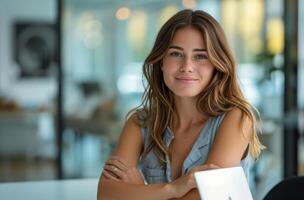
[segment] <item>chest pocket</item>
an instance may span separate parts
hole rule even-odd
[[[167,182],[166,175],[166,169],[163,167],[162,166],[154,152],[155,151],[150,151],[142,161],[142,172],[145,178],[145,180],[148,184],[157,183],[163,183]]]
[[[142,170],[145,177],[147,183],[151,184],[152,183],[163,183],[167,182],[166,178],[165,169],[161,167],[151,168],[147,167],[149,166],[144,166]]]

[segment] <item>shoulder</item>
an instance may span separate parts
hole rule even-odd
[[[129,130],[130,129],[140,131],[141,122],[139,121],[141,121],[140,118],[139,118],[137,113],[134,113],[130,115],[127,119],[124,125],[123,131],[127,130],[125,129]]]
[[[121,138],[122,137],[124,137],[124,135],[128,135],[130,137],[136,137],[141,139],[141,141],[145,141],[146,139],[146,135],[147,131],[145,126],[146,120],[142,113],[138,112],[133,112],[135,113],[130,114],[127,119],[124,125]]]
[[[243,111],[239,108],[235,107],[233,107],[230,111],[226,112],[225,117],[226,121],[227,119],[234,120],[240,120],[244,114],[243,115]]]
[[[222,122],[219,128],[222,130],[220,131],[234,130],[238,130],[237,133],[241,133],[245,135],[244,136],[250,137],[252,133],[252,122],[245,112],[240,109],[240,108],[235,107],[226,113],[225,114]]]
[[[146,109],[142,108],[138,109],[134,109],[129,112],[128,117],[127,123],[134,123],[138,125],[140,127],[145,127],[148,119],[148,113]]]

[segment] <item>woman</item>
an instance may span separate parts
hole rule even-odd
[[[163,26],[158,34],[153,49],[145,61],[143,71],[148,83],[144,96],[142,105],[132,111],[123,129],[118,145],[112,156],[105,165],[98,188],[98,199],[137,199],[141,200],[174,199],[199,199],[193,175],[195,171],[217,168],[233,167],[241,165],[247,177],[249,176],[249,162],[251,158],[257,159],[262,147],[256,133],[256,122],[252,107],[245,99],[237,82],[236,65],[222,29],[217,21],[208,14],[202,11],[183,10],[171,17]],[[139,161],[140,170],[136,169]]]

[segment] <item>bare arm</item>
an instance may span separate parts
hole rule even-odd
[[[97,199],[100,200],[118,200],[122,199],[127,200],[140,200],[144,199],[149,200],[164,200],[169,199],[171,198],[173,194],[170,190],[167,184],[158,184],[144,185],[140,185],[130,184],[119,181],[107,180],[103,178],[101,178],[98,188],[99,192]]]
[[[146,185],[134,185],[118,181],[107,179],[102,174],[98,187],[98,199],[110,200],[113,199],[141,199],[145,198],[158,199],[166,199],[168,198],[165,193],[165,189],[164,185],[155,185],[147,187]],[[140,133],[140,129],[134,120],[134,118],[130,118],[126,123],[121,134],[117,147],[113,154],[114,156],[118,156],[128,161],[129,166],[136,167],[142,146],[142,141]]]
[[[207,159],[206,163],[211,163],[221,167],[222,168],[239,166],[242,158],[249,144],[249,142],[252,136],[252,132],[251,123],[247,116],[242,117],[242,112],[239,108],[235,108],[228,112],[222,122],[218,130],[213,144]],[[241,124],[244,124],[242,129]]]
[[[226,114],[226,115],[218,130],[214,143],[208,156],[207,160],[205,164],[213,164],[222,168],[238,166],[249,143],[250,138],[252,134],[251,126],[251,122],[245,116],[243,123],[244,129],[243,127],[244,132],[240,131],[242,130],[240,126],[242,118],[242,114],[240,110],[236,108]],[[193,189],[182,197],[175,200],[199,200],[200,198],[197,189]]]
[[[187,193],[187,194],[180,198],[171,199],[174,200],[200,200],[200,197],[197,189],[195,189],[197,188],[193,189]]]
[[[149,199],[153,200],[172,199],[170,198],[180,197],[184,195],[190,190],[195,187],[195,184],[192,177],[188,176],[185,176],[178,180],[173,183],[167,184],[152,184],[148,185],[140,184],[131,184],[117,179],[113,176],[112,178],[106,178],[106,172],[104,172],[100,179],[98,186],[98,190],[97,197],[98,200],[114,200],[118,199],[131,200],[140,200],[144,199],[149,200]],[[115,156],[121,158],[125,161],[127,161],[128,169],[132,168],[136,168],[137,164],[143,144],[140,131],[140,128],[135,121],[131,117],[126,123],[124,127],[116,149],[113,154]],[[107,176],[111,176],[108,172]],[[116,166],[118,166],[118,162],[116,165],[113,163]]]

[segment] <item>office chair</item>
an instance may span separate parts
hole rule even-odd
[[[264,198],[263,200],[304,200],[304,191],[303,193],[304,187],[304,176],[300,176],[296,177],[293,177],[287,178],[284,180],[283,180],[273,187],[267,194]]]

